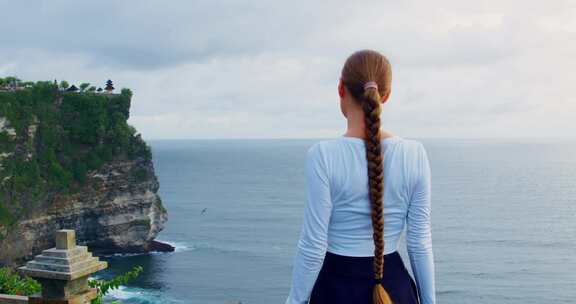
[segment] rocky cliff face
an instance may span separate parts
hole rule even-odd
[[[127,124],[131,92],[106,96],[94,94],[62,93],[57,87],[45,82],[39,82],[30,89],[18,92],[0,93],[0,265],[17,265],[31,258],[43,250],[54,246],[54,234],[57,229],[75,229],[78,243],[89,246],[91,251],[105,253],[145,252],[156,249],[171,250],[168,245],[160,246],[153,240],[163,228],[168,216],[157,193],[159,184],[154,171],[150,149],[133,127]]]
[[[100,169],[89,174],[88,185],[77,194],[69,195],[55,195],[50,202],[45,202],[46,207],[33,212],[28,219],[22,220],[14,227],[0,244],[0,259],[3,264],[15,264],[31,258],[42,250],[54,246],[54,234],[57,229],[76,229],[78,243],[88,245],[92,251],[104,253],[129,252],[144,252],[149,251],[157,234],[162,230],[167,219],[167,214],[157,193],[159,185],[154,173],[152,162],[141,159],[129,161],[118,161],[106,164]],[[144,177],[133,172],[146,175]]]

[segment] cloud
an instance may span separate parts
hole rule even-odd
[[[576,79],[576,60],[572,57],[576,50],[576,8],[570,1],[483,1],[474,3],[451,0],[434,1],[349,1],[313,2],[300,0],[280,2],[264,1],[76,1],[62,0],[40,1],[0,1],[0,17],[4,25],[0,50],[0,75],[17,75],[25,80],[66,79],[73,82],[90,82],[100,85],[110,77],[119,87],[130,87],[135,92],[130,121],[147,138],[206,138],[317,137],[334,136],[344,132],[345,124],[339,110],[336,88],[342,62],[356,49],[373,48],[385,53],[393,64],[393,94],[383,113],[385,127],[407,137],[474,137],[571,135],[576,133],[576,125],[567,113],[576,113],[572,87]]]

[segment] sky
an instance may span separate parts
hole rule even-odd
[[[485,138],[576,137],[576,1],[480,0],[309,1],[305,0],[277,1],[166,0],[30,1],[0,0],[0,77],[16,76],[24,80],[66,80],[72,83],[88,82],[101,87],[107,79],[112,79],[117,89],[130,88],[134,93],[129,122],[147,139],[228,138],[327,138],[342,135],[347,127],[340,110],[337,86],[343,61],[353,52],[360,49],[374,49],[386,55],[393,65],[392,97],[383,107],[383,128],[400,136],[418,138]]]

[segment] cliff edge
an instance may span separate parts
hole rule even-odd
[[[25,83],[0,78],[0,265],[15,265],[31,258],[42,250],[53,246],[53,235],[57,229],[75,229],[79,244],[87,245],[95,252],[107,253],[146,252],[158,247],[153,238],[163,229],[167,214],[157,193],[159,186],[154,170],[150,148],[132,126],[127,124],[132,94],[131,90],[123,89],[121,94],[98,93],[94,90],[81,91],[67,90],[67,84],[47,82]],[[1,85],[10,82],[11,89]]]

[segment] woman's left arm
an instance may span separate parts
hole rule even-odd
[[[308,302],[311,292],[322,266],[327,247],[327,239],[328,227],[332,210],[332,204],[326,162],[322,154],[321,146],[318,142],[308,150],[305,169],[306,185],[306,200],[303,223],[297,248],[297,252],[294,261],[291,289],[285,304],[304,304]]]
[[[420,143],[417,147],[417,164],[415,174],[414,186],[407,216],[407,232],[406,237],[407,249],[412,269],[418,289],[421,304],[432,304],[436,303],[435,292],[435,272],[434,257],[432,247],[431,224],[431,175],[429,162],[426,151]]]

